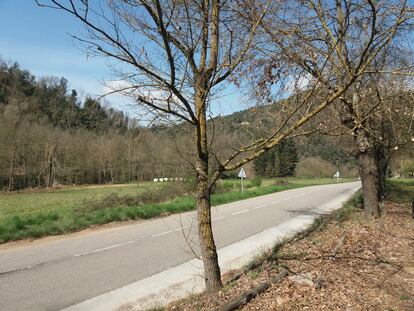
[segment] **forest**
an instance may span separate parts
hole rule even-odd
[[[147,181],[157,177],[191,177],[191,171],[176,149],[177,142],[173,138],[179,131],[177,127],[161,125],[149,127],[140,126],[139,120],[131,119],[122,112],[111,108],[109,104],[90,97],[80,99],[75,90],[68,90],[68,82],[65,78],[49,77],[35,77],[27,70],[20,68],[17,63],[1,61],[0,68],[0,189],[11,191],[37,187],[51,187],[61,185],[119,183]],[[338,168],[348,177],[356,177],[355,161],[345,148],[328,137],[316,135],[309,137],[288,141],[274,148],[247,168],[250,177],[257,175],[264,177],[279,177],[295,175],[295,167],[300,176],[309,177],[330,177]],[[242,123],[258,118],[257,114],[251,117],[248,110],[215,119],[221,129],[221,148],[229,144],[229,140],[243,137]],[[223,177],[235,177],[237,172],[227,174]]]
[[[18,64],[1,61],[0,69],[0,188],[11,191],[32,187],[51,187],[58,184],[100,184],[109,182],[116,183],[150,179],[154,176],[175,176],[171,169],[172,165],[163,164],[162,149],[156,141],[155,134],[150,130],[140,127],[137,121],[129,118],[122,111],[118,111],[90,97],[81,100],[75,90],[68,90],[67,82],[64,78],[48,77],[41,77],[37,79],[28,71],[20,68]],[[153,155],[160,155],[154,159]]]

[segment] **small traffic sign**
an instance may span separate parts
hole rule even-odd
[[[243,168],[241,168],[238,174],[238,177],[241,178],[246,178],[246,174]]]

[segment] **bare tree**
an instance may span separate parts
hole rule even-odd
[[[311,85],[315,80],[320,83],[325,91],[325,95],[321,91],[319,95],[329,96],[339,90],[344,90],[336,102],[340,102],[345,110],[342,121],[351,131],[358,151],[357,155],[363,190],[365,210],[367,218],[377,218],[379,209],[377,190],[378,179],[372,145],[368,138],[369,134],[366,126],[367,118],[361,112],[373,113],[367,101],[361,101],[361,87],[369,80],[368,76],[383,74],[384,70],[390,73],[401,74],[412,68],[396,67],[389,55],[389,48],[400,34],[411,30],[411,23],[413,19],[413,10],[406,1],[378,1],[362,0],[358,1],[342,0],[331,1],[309,0],[307,1],[291,1],[284,7],[276,7],[273,14],[263,21],[263,27],[273,44],[266,51],[272,61],[273,67],[269,69],[273,77],[281,74],[277,72],[289,64],[294,66],[298,72],[309,79]],[[377,63],[383,59],[387,60],[387,69]]]
[[[223,172],[237,169],[258,157],[285,139],[303,133],[298,130],[321,111],[340,98],[364,72],[375,57],[393,36],[393,28],[377,33],[376,27],[367,27],[367,37],[374,37],[361,42],[360,49],[354,49],[357,66],[349,72],[343,69],[350,69],[336,61],[345,62],[340,52],[349,30],[343,29],[340,33],[332,34],[324,28],[323,17],[316,14],[311,19],[314,23],[319,19],[319,24],[302,23],[307,16],[302,13],[297,18],[289,11],[290,1],[230,1],[208,0],[189,1],[165,0],[114,0],[90,2],[85,0],[73,1],[46,0],[36,2],[40,5],[64,11],[72,15],[86,27],[87,36],[72,36],[82,44],[88,53],[107,57],[114,61],[110,64],[119,78],[112,91],[129,96],[157,120],[166,122],[185,123],[192,129],[194,157],[192,164],[196,177],[196,192],[198,232],[207,291],[216,291],[222,287],[220,272],[211,223],[211,208],[210,195],[212,188]],[[277,51],[278,55],[285,55],[284,60],[290,68],[284,78],[291,81],[304,78],[301,74],[294,76],[295,70],[300,68],[302,73],[309,73],[312,78],[306,91],[295,96],[295,106],[289,105],[290,101],[284,101],[279,109],[284,113],[275,115],[275,125],[261,136],[251,133],[249,142],[243,141],[228,154],[218,154],[210,147],[214,137],[214,119],[209,123],[210,106],[215,95],[229,83],[244,78],[239,76],[258,55],[258,51],[271,52]],[[365,7],[356,15],[360,19],[376,19],[377,11],[372,9],[365,12]],[[295,5],[301,11],[314,2],[298,1]],[[318,93],[327,95],[321,102],[313,100]],[[283,68],[279,60],[272,63],[275,69]],[[282,8],[286,11],[285,20],[278,14]],[[320,40],[325,46],[323,52],[319,51]],[[349,21],[354,11],[350,11],[345,18]],[[401,23],[399,17],[394,28]],[[214,167],[210,165],[213,159]]]
[[[85,26],[88,35],[84,37],[73,36],[80,42],[84,44],[88,53],[109,57],[123,65],[116,67],[119,80],[113,91],[128,95],[159,120],[186,122],[193,126],[194,146],[197,154],[193,164],[197,178],[197,203],[199,236],[207,290],[214,291],[222,287],[215,244],[211,227],[210,202],[210,192],[212,185],[209,179],[209,143],[207,137],[207,125],[208,107],[214,90],[229,79],[236,69],[245,61],[254,42],[254,35],[266,8],[247,2],[209,0],[197,1],[138,1],[126,0],[101,2],[93,6],[89,1],[36,1],[39,5],[65,11],[79,20]],[[237,18],[242,11],[250,15],[252,23],[239,24]]]
[[[354,133],[354,126],[351,127],[349,123],[349,117],[353,120],[357,120],[360,122],[352,122],[362,125],[366,133],[367,145],[371,148],[365,152],[369,152],[375,166],[376,184],[376,188],[378,200],[382,200],[385,194],[385,181],[392,156],[403,147],[412,143],[411,139],[414,131],[414,116],[413,93],[410,86],[410,80],[402,76],[378,76],[374,77],[370,77],[372,80],[359,87],[358,93],[361,95],[358,98],[359,102],[354,102],[355,111],[359,112],[355,116],[348,116],[345,125],[351,130],[350,133]],[[379,204],[374,207],[373,212],[377,218],[381,212]],[[355,151],[359,152],[358,147]]]

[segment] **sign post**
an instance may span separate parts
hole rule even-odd
[[[246,174],[243,168],[241,168],[238,174],[238,177],[241,178],[241,192],[243,193],[244,190],[243,183],[244,178],[246,178]]]

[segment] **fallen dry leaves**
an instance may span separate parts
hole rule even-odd
[[[241,310],[347,310],[351,311],[368,310],[414,310],[414,221],[411,216],[409,205],[389,203],[384,205],[386,213],[382,219],[372,222],[363,222],[361,212],[353,212],[346,221],[329,220],[323,229],[315,231],[301,239],[290,243],[279,249],[276,254],[269,254],[259,267],[242,274],[237,279],[232,281],[239,271],[224,276],[228,283],[222,291],[215,295],[201,294],[170,304],[166,310],[214,310],[219,306],[275,275],[283,268],[289,269],[290,275],[307,275],[314,282],[319,279],[320,289],[308,282],[298,282],[296,278],[288,277],[276,284],[244,306]]]

